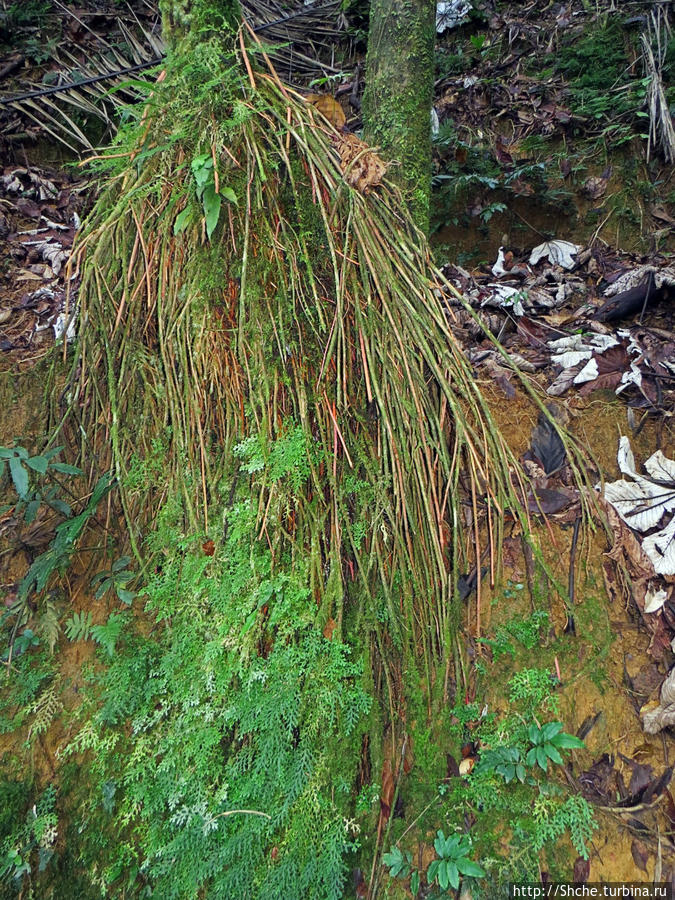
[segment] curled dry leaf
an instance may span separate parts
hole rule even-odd
[[[362,193],[366,194],[374,187],[380,184],[386,172],[387,166],[368,145],[352,133],[337,135],[333,140],[340,158],[340,166],[347,183]]]

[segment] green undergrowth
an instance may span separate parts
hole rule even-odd
[[[81,709],[81,723],[63,756],[83,761],[89,793],[81,809],[81,864],[107,897],[190,898],[205,890],[213,898],[341,898],[345,892],[347,855],[359,847],[359,824],[354,818],[354,783],[362,738],[372,708],[362,658],[343,642],[326,638],[317,626],[317,608],[310,590],[309,565],[284,555],[274,558],[266,539],[257,533],[255,509],[246,495],[236,496],[225,512],[227,538],[214,536],[214,547],[182,532],[183,509],[178,501],[166,504],[147,546],[158,563],[143,593],[146,617],[154,623],[147,634],[129,624],[116,644],[110,661],[90,667],[87,704]],[[283,449],[268,462],[278,478],[303,479],[293,463],[283,464]],[[250,456],[254,471],[262,470]]]
[[[508,583],[495,605],[496,625],[484,640],[485,657],[477,663],[476,701],[444,699],[442,671],[434,665],[431,687],[411,659],[398,691],[412,763],[400,780],[392,815],[378,826],[383,767],[392,736],[377,680],[388,677],[370,650],[376,621],[389,621],[386,601],[370,606],[348,601],[340,630],[318,601],[309,559],[272,544],[259,527],[253,496],[259,482],[276,485],[278,509],[290,515],[318,453],[293,427],[276,442],[246,439],[236,449],[240,475],[219,485],[220,516],[206,535],[186,530],[182,499],[174,496],[165,503],[143,549],[153,564],[131,604],[137,615],[113,608],[106,623],[86,631],[65,630],[76,643],[95,638],[96,653],[75,678],[81,686],[76,699],[50,713],[68,735],[60,744],[57,776],[21,779],[22,760],[4,758],[6,779],[2,786],[16,812],[0,832],[4,886],[54,900],[67,896],[75,883],[82,898],[223,898],[295,900],[353,897],[351,869],[369,870],[379,832],[385,867],[380,883],[381,896],[397,896],[415,874],[406,861],[421,843],[441,847],[437,866],[417,873],[421,884],[434,882],[431,896],[444,896],[455,867],[474,881],[474,897],[497,897],[511,878],[535,877],[542,851],[550,871],[569,875],[569,843],[584,856],[593,826],[589,806],[566,791],[554,771],[570,743],[555,749],[564,729],[552,659],[562,649],[551,639],[549,612],[526,612],[522,585]],[[25,737],[24,752],[35,758],[42,729],[37,699],[52,692],[64,700],[58,660],[36,641],[17,646],[9,696],[14,716],[6,717],[4,729]],[[367,488],[356,480],[349,487],[355,520],[365,525],[370,504]],[[161,445],[151,461],[132,464],[134,481],[156,477]],[[477,758],[475,770],[459,778],[455,767],[464,756]],[[487,695],[489,682],[507,685],[501,701]],[[394,879],[386,875],[399,847],[403,862]],[[543,766],[535,747],[548,753]]]
[[[482,649],[473,666],[471,694],[427,717],[424,694],[408,687],[415,763],[401,790],[400,810],[393,822],[384,861],[390,872],[385,895],[394,898],[409,896],[419,885],[431,897],[451,896],[439,884],[439,868],[446,859],[451,877],[456,863],[474,898],[507,898],[509,881],[538,880],[542,866],[560,880],[570,877],[573,856],[588,857],[596,824],[591,806],[571,790],[558,769],[570,750],[581,747],[581,741],[566,733],[570,707],[574,707],[574,690],[582,678],[604,693],[603,664],[613,639],[604,605],[590,594],[575,609],[576,636],[556,632],[546,592],[536,592],[533,606],[523,583],[508,582],[494,595],[492,616],[494,623],[480,643]],[[444,856],[444,848],[451,834],[467,840],[460,856]],[[434,845],[436,862],[420,867],[420,845]],[[580,644],[594,647],[585,664],[579,662]],[[556,658],[563,673],[563,683],[557,677]],[[476,864],[484,871],[478,876],[471,864]],[[550,734],[553,746],[546,744]]]

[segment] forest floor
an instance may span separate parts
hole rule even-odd
[[[447,308],[500,426],[534,481],[530,507],[553,581],[540,579],[515,524],[507,529],[502,572],[484,574],[481,590],[469,593],[466,604],[466,701],[497,712],[506,705],[505,686],[517,671],[535,668],[551,672],[551,695],[566,729],[586,742],[563,773],[569,785],[593,804],[599,825],[586,863],[565,845],[576,881],[670,881],[675,889],[675,802],[670,788],[675,749],[665,710],[653,734],[644,730],[644,713],[660,709],[661,688],[675,660],[675,536],[668,530],[675,503],[675,264],[675,184],[663,119],[648,88],[653,82],[638,35],[659,33],[664,49],[657,71],[670,110],[675,102],[675,43],[664,6],[625,3],[619,11],[604,12],[591,3],[480,3],[466,22],[439,35],[434,152],[435,209],[433,244],[446,278],[470,301],[475,317],[448,294]],[[65,262],[96,185],[56,139],[69,129],[54,107],[5,108],[0,190],[0,446],[42,450],[47,403],[63,388],[57,374],[45,389],[46,374],[76,301],[77,279],[67,282]],[[40,5],[12,26],[19,38],[0,61],[0,88],[5,96],[54,83],[68,58],[70,76],[113,44],[113,59],[134,65],[157,51],[143,39],[157,31],[156,13],[150,4],[134,4],[135,22],[115,4],[92,0],[78,5]],[[644,486],[644,463],[660,450],[658,475],[647,469],[668,499],[650,524],[632,529],[606,504],[609,528],[580,529],[579,497],[555,445],[514,375],[513,364],[530,375],[559,417],[592,455],[591,483],[623,478]],[[55,639],[65,691],[58,702],[67,710],[78,704],[81,665],[95,652],[92,641],[66,639],[65,621],[91,614],[90,625],[102,623],[119,604],[115,595],[96,599],[88,584],[97,561],[83,553],[67,576],[67,591],[49,597],[59,627]],[[0,515],[0,589],[6,593],[5,629],[11,626],[17,587],[35,557],[54,535],[54,514],[26,523],[9,502]],[[68,735],[67,717],[57,717],[30,743],[31,716],[0,736],[0,754],[8,767],[27,757],[43,785],[58,779],[57,751]],[[359,126],[360,69],[356,66],[310,88],[335,98],[325,109],[348,129]],[[74,105],[76,126],[99,141],[107,126]],[[411,822],[428,795],[422,787],[405,812]],[[484,338],[478,318],[499,337],[504,353]],[[641,512],[651,496],[634,489],[634,515]],[[422,833],[418,846],[419,861],[428,856],[430,839]],[[448,758],[446,778],[454,778],[459,761]],[[661,528],[671,546],[649,539]],[[5,474],[2,489],[9,498],[11,482]]]

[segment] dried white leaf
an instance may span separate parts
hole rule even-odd
[[[592,357],[593,352],[591,348],[583,350],[570,350],[552,357],[552,362],[562,368],[567,369],[577,365],[581,362],[588,360]]]
[[[661,686],[660,697],[660,704],[655,706],[650,703],[640,712],[643,720],[643,730],[649,734],[656,734],[664,728],[675,724],[675,667],[670,672]]]
[[[496,277],[506,274],[507,270],[505,269],[503,264],[505,260],[505,256],[503,247],[499,247],[497,259],[495,263],[492,267],[492,274]]]
[[[513,311],[514,315],[521,316],[525,313],[522,304],[523,293],[521,289],[508,285],[504,285],[492,283],[487,286],[493,290],[493,295],[482,302],[481,307],[494,301],[503,308],[507,308]]]
[[[667,525],[659,531],[644,538],[642,545],[643,549],[653,562],[655,571],[662,575],[675,575],[675,517],[673,517]]]
[[[578,263],[574,257],[582,248],[574,243],[562,240],[552,240],[539,245],[532,250],[529,260],[530,265],[536,265],[542,258],[548,258],[552,264],[558,265],[567,270],[572,269]]]
[[[574,378],[574,384],[580,384],[586,382],[595,380],[599,374],[598,367],[596,359],[591,358],[581,370]]]
[[[606,484],[604,495],[606,500],[611,503],[625,522],[633,529],[644,532],[658,525],[667,507],[661,498],[655,498],[650,489],[650,483],[642,479],[632,482],[621,480]],[[675,507],[675,490],[671,498],[673,507]]]
[[[639,368],[633,363],[630,364],[630,369],[623,373],[620,384],[616,388],[615,393],[618,395],[627,387],[631,384],[635,384],[636,386],[640,387],[642,383],[642,374]]]
[[[668,459],[659,449],[645,462],[645,469],[654,480],[670,483],[675,487],[675,460]]]
[[[622,473],[631,477],[633,481],[620,480],[605,485],[604,495],[626,523],[637,531],[646,532],[657,527],[661,522],[665,513],[675,513],[675,461],[665,457],[661,451],[654,453],[644,465],[652,478],[647,478],[635,472],[635,460],[627,437],[621,436],[617,458],[619,467]],[[675,515],[660,530],[642,538],[642,548],[649,557],[657,574],[675,576]]]
[[[655,613],[662,607],[668,598],[669,594],[666,590],[662,589],[657,590],[650,585],[645,594],[645,600],[644,613]]]
[[[467,0],[440,0],[436,6],[436,29],[439,34],[444,32],[445,30],[453,28],[463,23],[471,10],[471,3]]]
[[[620,471],[625,474],[636,475],[635,461],[628,437],[621,435],[617,455],[617,459]]]

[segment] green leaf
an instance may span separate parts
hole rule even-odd
[[[127,605],[131,605],[132,601],[136,595],[136,592],[127,590],[120,587],[116,587],[116,593],[121,602],[125,603]]]
[[[206,187],[203,193],[202,199],[205,215],[207,237],[210,239],[218,223],[221,207],[221,197],[215,190],[215,186],[209,183]]]
[[[550,722],[542,727],[541,732],[542,741],[545,742],[549,741],[562,730],[563,726],[561,722]]]
[[[575,736],[563,732],[563,733],[557,735],[552,739],[551,743],[559,749],[579,749],[585,747],[584,742]]]
[[[26,506],[26,510],[24,516],[24,520],[26,524],[30,524],[34,521],[38,511],[41,504],[41,499],[38,498],[33,500]]]
[[[48,464],[48,459],[42,456],[36,456],[27,459],[26,464],[32,469],[37,472],[41,474],[45,474],[47,470]]]
[[[72,510],[70,506],[62,500],[58,498],[55,498],[47,500],[49,506],[57,512],[66,517],[70,517],[72,514]]]
[[[440,860],[433,860],[429,866],[427,873],[427,879],[429,883],[432,883],[436,878],[438,874],[438,870],[440,866]]]
[[[122,556],[114,562],[110,570],[115,573],[119,572],[123,570],[130,564],[131,560],[130,556]]]
[[[410,890],[414,897],[418,894],[420,887],[420,875],[419,871],[415,870],[412,873],[410,881]]]
[[[101,582],[95,594],[95,599],[101,599],[113,585],[113,579],[110,577],[105,577]]]
[[[485,876],[486,872],[480,865],[466,858],[462,858],[455,861],[458,869],[461,874],[476,878]]]
[[[540,731],[536,724],[532,723],[528,730],[528,737],[531,743],[535,744],[540,743]]]
[[[0,447],[0,459],[9,459],[15,456],[14,450],[9,448]]]
[[[446,865],[447,877],[449,882],[453,889],[457,889],[459,886],[459,873],[457,865],[453,862],[447,862]]]
[[[526,759],[526,765],[531,767],[535,765],[536,761],[536,748],[531,748],[527,754]]]
[[[192,207],[188,205],[178,214],[174,222],[173,233],[175,236],[183,232],[187,227],[192,216]]]
[[[542,746],[546,754],[554,763],[559,764],[563,764],[563,760],[560,754],[553,744],[548,742]]]
[[[238,205],[238,199],[233,189],[228,187],[220,187],[220,194],[227,200],[235,205]]]
[[[382,861],[385,866],[392,868],[399,865],[402,861],[403,858],[401,850],[395,846],[392,846],[389,852],[383,854]]]
[[[106,652],[111,658],[114,653],[116,644],[119,638],[125,623],[125,614],[113,612],[110,615],[107,622],[103,625],[99,625],[91,627],[91,634],[94,639]]]
[[[542,746],[536,746],[535,750],[537,762],[542,770],[547,771],[548,765],[548,759],[546,754]]]
[[[442,858],[445,854],[445,836],[442,830],[438,830],[436,838],[434,842],[434,847],[438,856]]]
[[[440,862],[438,873],[438,883],[442,890],[447,890],[450,882],[449,879],[449,865],[453,865],[444,860]]]
[[[79,468],[65,463],[59,462],[54,462],[49,465],[52,469],[60,473],[70,475],[81,475],[83,471]]]
[[[9,459],[9,464],[13,482],[17,493],[22,499],[27,499],[29,482],[28,475],[19,458],[13,457]]]

